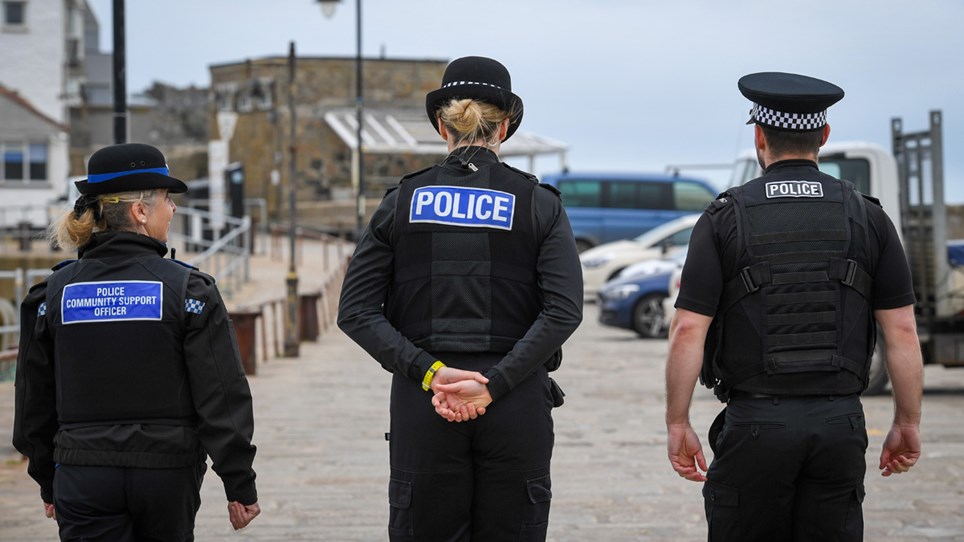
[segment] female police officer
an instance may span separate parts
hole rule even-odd
[[[557,192],[539,185],[533,176],[499,162],[499,145],[516,131],[522,116],[522,100],[511,92],[510,75],[501,64],[489,58],[467,57],[455,60],[445,70],[441,88],[428,94],[426,101],[429,120],[447,143],[450,154],[440,164],[404,177],[385,197],[358,244],[346,276],[339,311],[339,326],[394,375],[391,398],[390,539],[395,540],[545,540],[551,492],[549,470],[553,439],[551,407],[561,403],[561,394],[546,374],[559,366],[561,345],[581,322],[582,284],[580,266],[570,226]]]
[[[98,150],[88,161],[88,178],[76,184],[82,195],[52,229],[52,237],[65,249],[79,249],[79,260],[61,263],[46,281],[32,288],[22,305],[20,348],[16,376],[15,447],[30,459],[28,472],[39,483],[46,514],[57,519],[62,540],[192,540],[207,452],[224,483],[231,522],[237,530],[259,513],[252,463],[255,454],[251,395],[238,358],[235,337],[213,278],[173,259],[164,259],[169,226],[176,207],[168,194],[187,191],[183,182],[171,177],[161,151],[144,144],[121,144]]]

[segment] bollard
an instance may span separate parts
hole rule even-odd
[[[22,221],[17,224],[19,240],[19,249],[23,252],[30,252],[32,248],[32,240],[33,236],[31,232],[31,223],[28,221]]]
[[[242,364],[245,374],[250,375],[256,375],[256,361],[257,356],[256,349],[256,320],[263,315],[260,310],[237,310],[229,313],[229,316],[232,321],[237,341]]]
[[[317,342],[319,335],[318,310],[318,302],[321,295],[319,291],[318,293],[302,294],[299,295],[300,318],[299,319],[299,332],[300,340],[305,341]]]

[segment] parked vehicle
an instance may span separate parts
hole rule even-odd
[[[663,325],[668,329],[675,313],[675,304],[678,297],[681,282],[682,266],[681,266],[671,272],[667,287],[668,295],[663,301]]]
[[[580,256],[583,270],[584,296],[587,301],[594,300],[603,284],[619,275],[624,269],[639,262],[674,256],[684,251],[689,242],[693,227],[700,216],[699,214],[689,214],[658,226],[633,239],[606,243],[582,252]]]
[[[653,338],[665,336],[666,326],[663,315],[663,301],[668,295],[667,288],[671,274],[681,266],[685,258],[685,251],[672,258],[651,260],[637,264],[639,271],[632,273],[624,273],[604,285],[598,295],[600,311],[599,320],[601,324],[633,330],[642,338]]]
[[[657,226],[684,215],[702,211],[708,203],[715,198],[717,191],[703,180],[664,174],[621,174],[565,172],[546,176],[542,181],[560,189],[580,252],[606,242],[633,238]]]

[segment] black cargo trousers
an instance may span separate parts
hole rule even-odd
[[[710,542],[727,541],[859,541],[863,539],[862,501],[864,497],[865,455],[868,443],[862,405],[858,396],[749,397],[736,395],[730,401],[710,432],[714,455],[703,490]]]
[[[484,415],[466,422],[449,422],[437,415],[431,404],[432,393],[421,390],[421,384],[398,374],[393,379],[391,399],[390,456],[391,460],[389,536],[391,541],[452,542],[517,540],[524,541],[545,541],[551,496],[550,462],[554,438],[551,410],[553,402],[547,371],[541,366],[525,380],[490,406]],[[502,356],[494,354],[437,354],[450,367],[483,372],[497,363]]]

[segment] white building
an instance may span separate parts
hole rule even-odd
[[[69,106],[79,102],[84,81],[85,27],[97,23],[84,0],[0,0],[0,226],[8,226],[24,220],[24,207],[36,207],[26,218],[36,226],[45,226],[47,217],[44,207],[66,191],[69,168],[69,140],[68,136]]]

